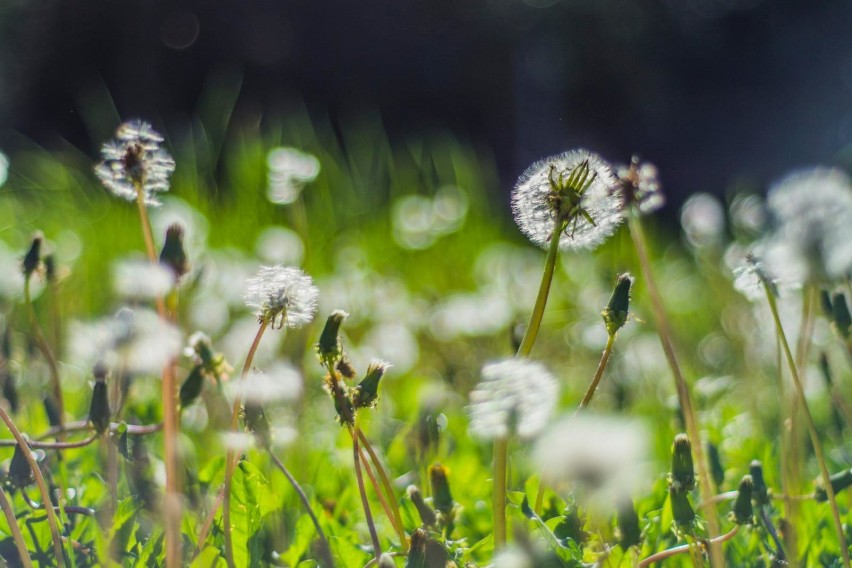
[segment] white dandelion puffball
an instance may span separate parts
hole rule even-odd
[[[232,400],[239,394],[245,401],[260,404],[294,401],[300,397],[303,389],[303,379],[298,370],[285,362],[276,362],[269,367],[267,371],[252,370],[243,381],[229,381],[227,390]]]
[[[320,172],[320,161],[314,156],[292,147],[279,147],[271,150],[267,156],[268,174],[268,197],[271,202],[279,204],[289,204],[295,202],[299,196],[305,184],[314,180]]]
[[[581,414],[575,417],[565,417],[548,429],[537,441],[533,454],[533,459],[543,479],[558,491],[578,485],[589,491],[589,497],[603,505],[611,505],[612,499],[631,492],[646,479],[648,459],[650,455],[648,430],[644,423],[634,419]]]
[[[259,321],[267,321],[274,327],[280,328],[285,326],[295,328],[311,322],[317,309],[318,290],[313,284],[312,279],[298,268],[280,266],[261,266],[257,276],[248,280],[245,301],[249,307],[254,308]]]
[[[770,269],[782,279],[804,281],[810,278],[816,279],[841,280],[852,274],[852,182],[846,174],[836,169],[819,167],[792,173],[771,187],[767,197],[767,206],[774,225],[774,230],[767,240],[767,253],[765,259]]]
[[[513,358],[487,364],[482,369],[480,381],[471,393],[468,413],[470,418],[469,431],[472,436],[484,440],[505,438],[515,431],[521,438],[533,438],[546,426],[555,407],[558,396],[558,383],[541,363],[523,359]]]
[[[610,165],[596,154],[583,150],[573,150],[536,162],[521,175],[512,193],[512,208],[516,222],[523,233],[533,242],[546,248],[555,228],[558,210],[567,225],[560,235],[559,247],[564,250],[591,249],[599,245],[616,230],[623,220],[623,198],[619,183]],[[579,195],[572,189],[558,189],[561,175],[563,184],[577,168],[584,168],[584,163],[588,165],[587,185]],[[587,215],[594,222],[589,222]]]
[[[118,128],[115,139],[104,144],[102,148],[103,161],[95,167],[95,173],[107,189],[117,196],[130,201],[137,201],[138,192],[142,192],[142,197],[146,205],[153,206],[161,205],[155,193],[169,191],[169,178],[175,168],[175,160],[160,146],[164,139],[147,122],[134,120],[123,124]]]
[[[127,299],[142,300],[148,300],[164,296],[174,286],[174,274],[163,265],[144,260],[121,260],[113,264],[113,285],[116,292],[121,296]]]
[[[629,195],[626,199],[635,205],[641,215],[648,214],[661,208],[665,203],[665,196],[662,191],[657,168],[653,163],[640,161],[638,157],[634,157],[629,165],[621,165],[617,167],[618,178],[629,184]]]

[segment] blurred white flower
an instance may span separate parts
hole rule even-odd
[[[770,292],[777,295],[776,281],[768,272],[762,262],[753,255],[747,255],[742,264],[733,270],[734,282],[734,288],[746,297],[749,301],[759,301],[765,299],[765,294],[764,290],[766,286],[770,286]]]
[[[629,165],[621,165],[617,167],[617,175],[626,184],[625,199],[628,203],[635,205],[641,214],[647,214],[659,209],[665,204],[665,197],[661,189],[661,185],[658,178],[658,171],[655,165],[649,162],[640,162],[638,156],[634,156]]]
[[[290,365],[282,362],[275,362],[265,372],[255,369],[249,372],[248,376],[240,381],[231,381],[227,383],[229,396],[233,399],[239,393],[244,401],[260,404],[295,401],[301,396],[303,385],[303,380],[300,372]]]
[[[681,210],[680,220],[688,242],[693,246],[697,248],[711,247],[720,245],[724,237],[725,225],[725,216],[724,209],[719,200],[710,194],[702,193],[696,193],[686,201]]]
[[[117,196],[130,201],[136,201],[138,191],[142,191],[144,202],[150,206],[156,206],[160,204],[155,194],[169,190],[169,178],[175,168],[175,162],[161,146],[163,139],[147,122],[134,120],[123,124],[118,128],[115,139],[104,144],[102,148],[103,161],[95,167],[95,172],[105,187]]]
[[[542,364],[525,359],[513,358],[487,364],[482,369],[480,381],[471,393],[468,413],[470,418],[469,431],[473,437],[485,440],[506,438],[514,431],[522,438],[533,438],[546,426],[555,407],[558,396],[558,383]]]
[[[454,186],[444,186],[438,190],[433,198],[417,195],[411,195],[399,198],[393,203],[392,214],[392,221],[394,238],[398,245],[405,249],[422,250],[431,246],[442,236],[453,233],[463,226],[468,209],[467,195],[462,189]]]
[[[609,164],[596,154],[583,150],[573,150],[537,162],[528,168],[518,180],[512,194],[512,207],[516,222],[523,233],[535,243],[543,247],[547,246],[554,231],[557,215],[568,224],[560,236],[559,247],[565,250],[594,248],[600,244],[616,230],[623,220],[623,200],[618,181]]]
[[[113,317],[86,324],[78,322],[73,323],[69,334],[71,357],[79,364],[91,367],[98,363],[106,364],[109,368],[126,371],[132,374],[149,374],[159,376],[166,364],[179,354],[183,345],[183,339],[180,331],[170,323],[163,320],[153,311],[146,309],[132,310],[124,307]]]
[[[2,152],[0,152],[0,187],[2,187],[8,178],[8,173],[10,162],[7,156]]]
[[[589,498],[597,505],[611,508],[614,499],[639,488],[649,480],[647,462],[650,455],[648,430],[643,422],[632,419],[581,414],[575,417],[565,417],[548,429],[538,440],[533,451],[533,459],[543,479],[557,491],[565,491],[577,485],[587,490]]]
[[[117,294],[126,299],[139,300],[149,300],[164,296],[170,290],[174,283],[174,274],[163,265],[144,260],[122,260],[113,264],[113,286]]]
[[[371,357],[386,357],[394,361],[394,365],[399,373],[404,373],[412,369],[419,359],[419,345],[416,337],[406,326],[398,323],[382,323],[374,327],[368,332],[359,346],[363,355]]]
[[[279,147],[271,150],[267,155],[268,177],[268,197],[271,202],[281,204],[289,204],[295,202],[299,196],[305,184],[315,179],[320,171],[320,161],[314,156],[292,147]]]
[[[767,239],[765,260],[770,270],[784,280],[795,280],[803,282],[809,279],[843,280],[852,274],[852,196],[852,180],[840,170],[819,167],[793,173],[785,177],[770,189],[767,199],[767,204],[774,226],[773,232]]]
[[[279,266],[260,266],[257,276],[248,280],[245,298],[246,304],[256,310],[256,315],[260,321],[268,321],[273,328],[289,327],[296,328],[310,322],[316,312],[318,297],[318,290],[313,284],[312,279],[298,268]]]
[[[255,245],[255,249],[258,256],[264,263],[291,265],[299,264],[302,260],[304,255],[304,244],[298,234],[291,230],[280,226],[269,226],[258,237]]]
[[[535,568],[534,559],[531,554],[521,548],[511,547],[500,551],[494,558],[493,568]]]

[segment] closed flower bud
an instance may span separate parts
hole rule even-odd
[[[107,387],[105,380],[101,379],[97,379],[94,384],[89,413],[89,419],[98,435],[108,431],[110,424],[111,414],[109,405]]]
[[[690,526],[695,520],[696,515],[689,501],[688,493],[671,486],[669,489],[669,494],[673,518],[676,524],[682,526]]]
[[[246,401],[244,408],[244,417],[246,426],[254,435],[257,442],[260,447],[267,448],[271,445],[271,428],[267,417],[261,405],[255,402]]]
[[[44,266],[45,270],[45,277],[48,283],[55,283],[57,276],[56,267],[56,263],[55,258],[53,254],[47,254],[43,259]]]
[[[192,369],[184,382],[181,386],[179,393],[180,404],[181,408],[185,408],[194,402],[201,392],[204,384],[204,374],[201,365],[195,365]]]
[[[172,224],[167,228],[165,241],[159,257],[160,263],[170,269],[174,273],[175,281],[179,281],[189,270],[189,264],[183,243],[184,231],[183,227],[178,224]]]
[[[429,536],[426,530],[418,528],[411,535],[409,552],[405,564],[405,568],[426,568],[426,546]]]
[[[378,399],[378,389],[380,381],[390,364],[384,361],[378,360],[370,363],[364,378],[352,391],[352,404],[356,408],[374,407]]]
[[[832,303],[833,323],[839,335],[845,339],[850,339],[850,328],[852,325],[852,315],[849,310],[845,297],[842,293],[838,293],[833,296]]]
[[[343,321],[349,314],[342,310],[335,310],[329,316],[320,337],[317,347],[317,352],[321,361],[326,365],[332,365],[343,357],[342,345],[339,336],[339,330]]]
[[[731,520],[735,523],[740,525],[749,524],[753,524],[754,520],[754,514],[752,504],[753,483],[751,475],[745,475],[741,481],[739,487],[737,497],[734,503],[731,515]]]
[[[852,469],[848,469],[832,475],[830,477],[832,489],[835,494],[851,486],[852,486]],[[827,493],[821,479],[817,481],[817,485],[815,489],[814,497],[816,501],[821,502],[827,501]]]
[[[725,474],[718,448],[714,443],[707,443],[707,455],[713,479],[717,487],[721,487],[724,481]]]
[[[9,467],[9,479],[14,487],[23,488],[29,485],[33,480],[33,475],[29,464],[25,456],[24,451],[29,451],[29,449],[22,449],[19,444],[15,446],[14,454]]]
[[[764,480],[762,464],[759,460],[753,460],[750,465],[750,475],[752,479],[753,487],[753,498],[755,503],[759,506],[767,505],[769,502],[768,490]]]
[[[445,516],[451,515],[455,504],[452,496],[448,479],[448,470],[440,464],[436,463],[430,467],[429,472],[434,507]]]
[[[632,500],[627,497],[623,497],[618,503],[616,512],[617,522],[617,532],[618,542],[622,550],[626,550],[632,546],[637,546],[641,544],[641,530],[638,516],[635,510]]]
[[[672,456],[672,470],[669,475],[669,480],[672,488],[681,491],[690,491],[695,488],[696,482],[690,441],[686,434],[681,433],[676,436],[673,447]]]
[[[437,521],[435,511],[425,501],[419,489],[415,485],[410,485],[407,489],[407,494],[417,510],[423,524],[430,527],[435,525]]]
[[[614,290],[607,306],[602,312],[602,315],[608,334],[613,337],[625,324],[628,318],[629,298],[629,294],[632,281],[630,274],[623,274],[618,276]]]
[[[61,422],[58,408],[55,401],[50,395],[46,395],[43,399],[43,404],[50,426],[59,426]]]
[[[35,271],[37,271],[41,263],[41,250],[43,242],[43,237],[40,233],[36,233],[32,240],[30,247],[22,262],[22,267],[23,273],[26,279],[29,279]]]

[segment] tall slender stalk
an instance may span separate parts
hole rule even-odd
[[[58,520],[52,504],[49,491],[39,467],[28,445],[26,440],[16,426],[6,411],[0,405],[0,417],[19,445],[24,456],[33,474],[43,502],[45,505],[45,511],[53,542],[54,551],[56,558],[57,565],[61,567],[65,565],[62,549],[62,539]]]
[[[64,401],[58,365],[57,361],[44,335],[37,318],[31,296],[30,283],[30,277],[26,276],[24,283],[24,298],[27,309],[32,335],[36,345],[41,352],[47,362],[49,367],[54,401],[56,404],[59,424],[60,428],[64,422]]]
[[[359,449],[358,425],[354,425],[353,442],[353,456],[357,483],[369,531],[376,561],[378,563],[381,556],[381,547],[373,520],[365,489],[361,467]]]
[[[230,447],[227,452],[225,476],[223,486],[223,525],[225,545],[225,554],[229,567],[235,567],[233,556],[232,529],[230,521],[231,489],[232,478],[237,464],[236,453]],[[248,352],[240,378],[239,385],[241,387],[244,382],[249,371],[263,335],[271,322],[265,318],[260,321],[260,326]],[[236,432],[238,428],[239,416],[242,403],[241,389],[237,388],[231,416],[230,432]],[[215,516],[215,511],[218,506],[218,499],[217,504],[210,514]]]
[[[408,546],[407,538],[404,530],[404,526],[399,509],[398,502],[395,496],[392,485],[386,471],[363,431],[360,428],[357,432],[359,437],[361,447],[366,450],[378,474],[385,492],[392,505],[391,510],[391,520],[394,525],[401,540],[401,545],[403,550],[407,552]]]
[[[5,492],[0,487],[0,505],[6,518],[9,527],[23,568],[32,568],[32,561],[19,527],[11,504]]]
[[[680,406],[684,416],[685,426],[695,454],[697,471],[699,478],[701,500],[705,501],[713,495],[710,471],[704,453],[704,449],[688,386],[683,374],[674,350],[673,335],[663,303],[653,275],[645,235],[638,215],[631,214],[628,221],[629,229],[637,254],[640,266],[651,299],[653,311],[663,349],[674,378]],[[704,511],[711,540],[719,534],[719,525],[715,509],[706,504]],[[711,544],[710,549],[711,562],[713,566],[722,567],[726,564],[718,546]]]
[[[830,477],[830,473],[827,466],[818,432],[807,402],[796,364],[784,331],[780,318],[775,297],[769,287],[764,286],[766,296],[787,362],[806,422],[817,462],[819,466],[830,509],[832,513],[832,517],[839,541],[841,556],[844,568],[850,568],[850,561],[847,544],[840,515]]]
[[[595,374],[575,414],[588,405],[592,400],[612,352],[615,339],[615,334],[609,334],[607,342]]]

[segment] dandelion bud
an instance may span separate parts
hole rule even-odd
[[[850,335],[850,327],[852,327],[852,315],[847,304],[845,296],[842,293],[838,293],[833,296],[832,303],[832,319],[838,334],[845,339],[849,339]]]
[[[95,381],[93,390],[89,413],[89,419],[97,433],[101,434],[107,431],[110,425],[111,414],[109,405],[106,381],[100,378]]]
[[[637,546],[641,544],[641,530],[638,517],[631,499],[627,497],[623,497],[618,503],[616,512],[617,522],[617,530],[618,542],[622,550],[626,550],[632,546]]]
[[[602,312],[602,315],[608,334],[613,337],[625,324],[628,318],[629,298],[629,294],[632,280],[629,274],[623,274],[618,276],[614,290],[607,306]]]
[[[16,380],[15,376],[11,370],[7,368],[2,371],[2,396],[6,399],[13,414],[18,412],[19,405],[19,399],[16,384]]]
[[[40,232],[34,235],[29,249],[22,262],[22,267],[23,273],[26,279],[29,279],[35,271],[37,271],[41,263],[41,250],[43,243],[43,237]]]
[[[28,448],[23,450],[19,444],[15,446],[14,454],[9,467],[9,479],[14,487],[24,488],[33,482],[33,474],[30,466],[25,456],[24,451],[30,451]]]
[[[357,376],[357,372],[348,357],[344,354],[341,359],[337,362],[336,369],[340,374],[340,375],[349,380],[353,380]]]
[[[712,477],[717,488],[723,485],[725,474],[718,448],[715,444],[708,442],[707,445],[707,458],[709,462]]]
[[[56,263],[55,258],[53,254],[48,254],[43,258],[43,262],[45,270],[45,277],[48,283],[55,283],[57,278],[56,267]]]
[[[434,505],[437,510],[445,516],[451,516],[455,503],[452,496],[448,479],[448,470],[440,464],[436,463],[430,467],[429,473]]]
[[[750,474],[753,484],[753,499],[758,506],[768,505],[769,501],[768,490],[764,480],[762,464],[759,460],[753,460],[750,465]]]
[[[425,501],[419,489],[415,485],[410,485],[407,489],[407,494],[417,510],[423,524],[430,527],[435,525],[437,521],[435,511]]]
[[[180,405],[182,409],[188,407],[200,394],[202,390],[204,382],[204,374],[201,365],[195,365],[192,369],[184,382],[180,388],[179,395]]]
[[[679,491],[690,491],[695,488],[696,482],[690,441],[686,434],[680,433],[675,438],[672,454],[672,470],[668,477],[672,488]]]
[[[430,537],[428,532],[423,529],[419,528],[412,532],[409,553],[406,559],[405,568],[445,568],[449,560],[449,556],[443,545],[436,540]]]
[[[340,360],[343,356],[342,344],[339,338],[339,330],[343,321],[349,314],[342,310],[335,310],[329,316],[320,337],[317,347],[317,352],[321,361],[326,365],[329,365]]]
[[[354,408],[374,407],[378,398],[378,389],[380,380],[391,364],[384,361],[379,360],[370,363],[364,378],[353,390],[351,395]]]
[[[695,513],[691,506],[687,492],[682,490],[677,489],[673,486],[670,486],[669,491],[670,500],[673,518],[676,524],[682,526],[690,526],[695,520]]]
[[[832,475],[831,474],[830,480],[833,491],[835,494],[851,486],[852,486],[852,469],[848,469]],[[817,481],[814,496],[815,500],[819,502],[823,502],[827,501],[827,493],[821,479]]]
[[[52,427],[60,425],[61,421],[58,408],[56,403],[50,395],[46,395],[43,399],[43,404],[49,423]]]
[[[752,504],[753,481],[751,475],[745,475],[740,483],[737,496],[730,517],[733,522],[740,525],[749,525],[754,523],[754,514]]]
[[[385,553],[381,555],[377,564],[377,568],[396,568],[396,565],[391,555]]]
[[[171,269],[175,277],[175,281],[179,281],[189,270],[189,265],[183,242],[184,230],[182,226],[178,224],[172,224],[167,228],[165,241],[159,257],[159,262],[163,265]]]
[[[244,408],[244,417],[246,426],[254,435],[259,446],[267,448],[271,445],[271,428],[267,417],[261,405],[255,402],[246,401]]]

